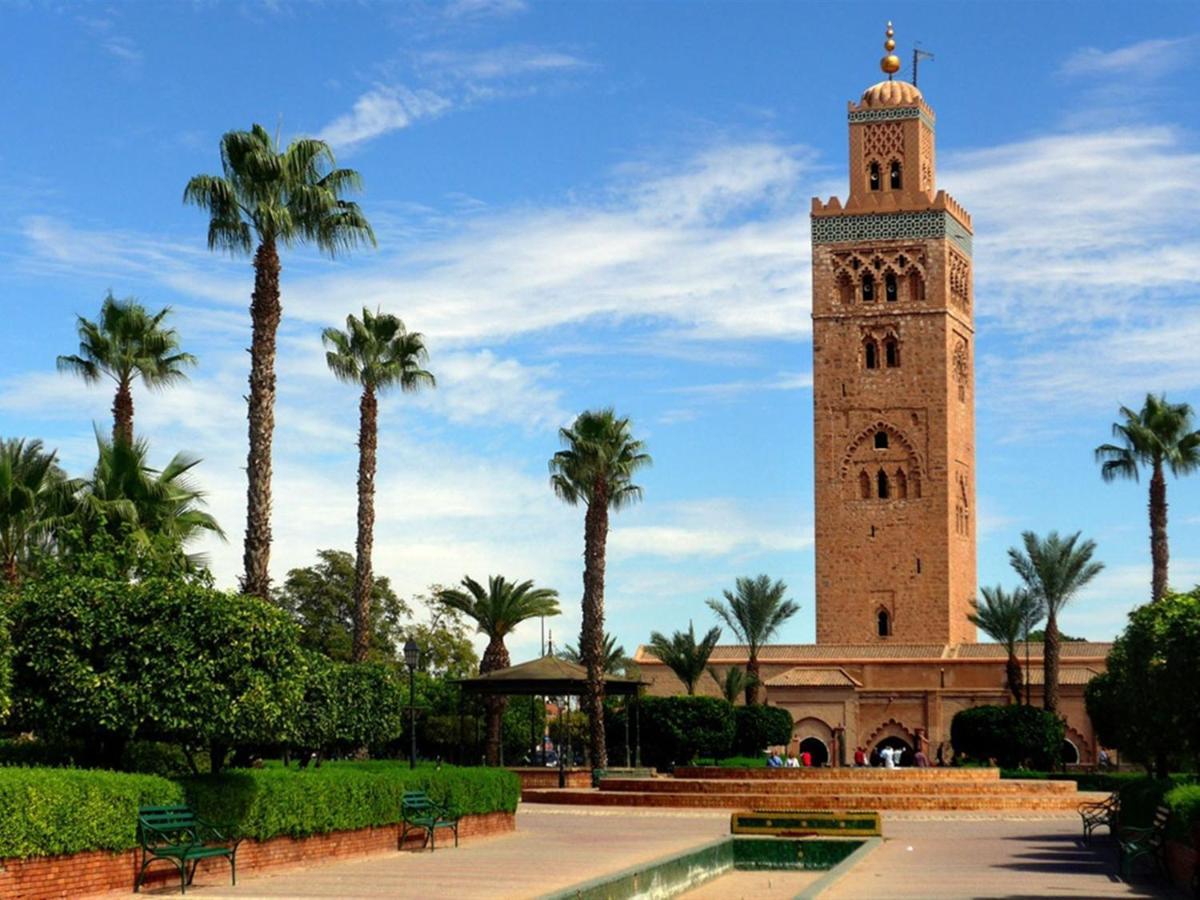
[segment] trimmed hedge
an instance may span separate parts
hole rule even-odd
[[[136,815],[138,807],[144,805],[163,805],[183,802],[184,792],[179,784],[157,776],[125,774],[99,770],[51,769],[0,767],[0,858],[54,855],[100,849],[118,851],[136,847]]]
[[[785,745],[790,742],[794,725],[791,713],[784,708],[761,705],[735,707],[736,733],[734,743],[734,752],[741,755],[761,757],[767,747]]]
[[[1168,824],[1168,830],[1171,836],[1190,844],[1193,835],[1200,827],[1200,785],[1180,785],[1173,788],[1164,795],[1163,801],[1171,810],[1172,814]]]
[[[641,699],[642,755],[646,764],[662,768],[688,764],[697,757],[712,758],[723,758],[731,754],[735,735],[735,719],[732,705],[722,698],[695,696],[674,696],[670,697],[646,697]]]
[[[1057,765],[1065,731],[1064,722],[1055,715],[1037,707],[1022,705],[993,706],[989,705],[965,709],[955,715],[951,724],[951,741],[955,751],[977,760],[996,759],[1002,768],[1014,768],[1029,763],[1038,768],[1048,769]]]
[[[204,819],[225,824],[243,836],[264,840],[283,834],[294,837],[399,823],[402,794],[407,790],[425,790],[436,800],[451,806],[462,815],[515,811],[520,795],[519,777],[503,769],[465,768],[424,766],[412,771],[403,763],[380,761],[331,763],[302,770],[278,768],[235,770],[183,780],[188,801]]]

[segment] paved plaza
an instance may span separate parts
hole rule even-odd
[[[235,889],[212,874],[189,890],[187,895],[205,898],[455,898],[530,898],[565,889],[571,885],[685,850],[729,834],[729,813],[716,811],[653,811],[541,806],[521,807],[516,833],[472,840],[431,853],[394,853],[260,875],[247,874]],[[921,898],[1178,897],[1155,880],[1128,884],[1115,877],[1115,850],[1106,837],[1090,848],[1079,843],[1079,817],[1060,813],[944,814],[893,813],[884,816],[885,843],[821,896],[832,898]],[[791,896],[808,878],[771,877],[768,873],[740,873],[722,883],[722,891],[700,888],[692,896],[729,900]],[[168,895],[168,887],[150,893]]]

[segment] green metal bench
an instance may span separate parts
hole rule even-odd
[[[420,831],[426,835],[421,847],[428,843],[432,853],[435,849],[435,831],[439,828],[448,828],[453,830],[456,848],[458,844],[458,827],[460,816],[454,811],[433,801],[424,791],[406,791],[402,799],[402,827],[400,841],[401,848],[409,831]]]
[[[206,858],[225,857],[230,861],[232,884],[236,885],[236,852],[241,839],[233,839],[221,830],[201,819],[186,805],[138,808],[138,838],[141,848],[142,861],[135,885],[135,892],[140,891],[148,866],[159,860],[168,860],[178,868],[180,878],[181,894],[186,892],[186,886],[192,883],[199,861]]]
[[[1080,803],[1078,810],[1082,820],[1084,842],[1090,842],[1093,830],[1102,826],[1107,826],[1112,834],[1116,835],[1119,818],[1120,804],[1119,793],[1114,792],[1110,797],[1102,801]]]
[[[1169,807],[1161,804],[1157,809],[1151,826],[1141,828],[1127,828],[1120,830],[1118,837],[1120,852],[1119,868],[1122,875],[1130,875],[1135,863],[1140,859],[1148,857],[1154,861],[1156,869],[1161,873],[1166,874],[1165,844],[1165,832],[1170,813]]]

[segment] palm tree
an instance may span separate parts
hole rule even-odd
[[[202,509],[204,495],[188,476],[201,460],[183,453],[176,454],[162,470],[155,470],[148,465],[148,443],[140,439],[133,442],[109,442],[97,433],[98,459],[91,478],[82,481],[77,500],[77,515],[86,529],[104,527],[116,535],[125,530],[134,541],[147,544],[157,537],[181,549],[207,532],[224,539],[224,533],[214,518]],[[186,557],[193,568],[204,563],[200,555]]]
[[[508,667],[510,659],[504,640],[523,620],[560,614],[556,591],[545,588],[535,588],[531,579],[518,583],[509,582],[501,576],[489,576],[487,588],[469,577],[464,577],[461,583],[467,590],[443,589],[435,595],[445,606],[462,613],[476,622],[478,633],[486,635],[489,641],[479,665],[480,675]],[[488,765],[499,765],[502,734],[502,718],[508,699],[503,696],[490,696],[486,698],[487,722],[486,753]]]
[[[32,552],[48,540],[65,500],[69,497],[73,487],[56,463],[56,452],[45,452],[41,440],[14,439],[0,440],[0,558],[6,583],[16,584]]]
[[[1140,412],[1123,406],[1119,410],[1125,421],[1112,424],[1112,433],[1122,444],[1104,444],[1095,449],[1095,460],[1101,464],[1101,477],[1108,483],[1120,477],[1138,481],[1140,466],[1151,468],[1149,495],[1150,540],[1152,563],[1152,599],[1157,602],[1165,595],[1168,585],[1168,561],[1167,508],[1165,468],[1178,478],[1200,468],[1200,429],[1195,431],[1191,408],[1187,403],[1169,404],[1165,396],[1148,394]]]
[[[339,380],[361,386],[360,408],[356,564],[354,594],[354,629],[352,657],[355,662],[366,661],[370,648],[370,611],[373,579],[372,564],[377,438],[378,393],[398,385],[405,393],[436,384],[434,376],[421,367],[428,357],[422,334],[406,331],[403,322],[393,315],[371,312],[364,307],[362,320],[347,316],[345,333],[332,327],[324,330],[322,337],[325,346],[331,348],[326,355],[327,365]]]
[[[651,633],[648,651],[671,669],[684,685],[689,696],[694,695],[696,685],[705,672],[708,661],[720,637],[721,631],[720,627],[712,627],[697,644],[693,624],[690,620],[688,632],[675,631],[670,640],[659,632],[655,631]]]
[[[729,666],[723,673],[714,667],[708,666],[708,673],[717,683],[725,699],[731,704],[735,704],[739,698],[745,695],[751,683],[758,680],[744,669],[736,666]]]
[[[335,157],[326,143],[313,139],[295,139],[282,152],[263,126],[256,124],[248,131],[228,131],[220,141],[223,175],[197,175],[186,184],[183,200],[209,212],[208,247],[242,255],[254,251],[255,284],[250,309],[252,324],[250,390],[248,400],[247,516],[242,590],[266,600],[270,595],[271,456],[274,421],[276,335],[281,316],[279,247],[309,241],[331,256],[364,243],[375,245],[373,230],[355,203],[341,199],[345,192],[360,188],[360,176],[353,170],[335,168]]]
[[[1016,654],[1016,643],[1024,637],[1028,639],[1030,628],[1043,618],[1044,612],[1035,598],[1027,590],[1019,588],[1008,594],[1001,586],[981,588],[983,604],[974,601],[975,612],[968,615],[969,620],[994,640],[1003,645],[1008,655],[1007,668],[1007,685],[1017,704],[1022,702],[1023,672]]]
[[[184,367],[196,365],[196,357],[179,351],[179,334],[172,328],[163,328],[162,323],[171,311],[168,306],[151,316],[133,297],[117,300],[110,291],[103,302],[98,322],[77,317],[77,329],[80,341],[78,354],[57,356],[57,369],[78,374],[88,383],[96,383],[105,375],[117,384],[112,409],[114,419],[113,441],[132,442],[134,409],[131,388],[133,380],[139,376],[148,388],[157,389],[185,379]]]
[[[759,703],[758,690],[760,684],[758,654],[762,646],[768,642],[785,622],[799,611],[799,604],[783,598],[788,588],[782,580],[772,581],[766,574],[755,577],[738,577],[735,582],[736,592],[724,591],[725,604],[709,598],[708,605],[748,648],[747,674],[751,677],[744,688],[747,706]]]
[[[1063,539],[1053,530],[1043,540],[1030,530],[1022,533],[1024,552],[1015,547],[1009,549],[1010,563],[1024,583],[1034,602],[1044,609],[1046,618],[1044,651],[1044,708],[1057,714],[1058,702],[1058,670],[1060,638],[1056,617],[1072,597],[1104,568],[1103,563],[1091,561],[1097,545],[1090,539],[1079,543],[1080,531]]]
[[[603,646],[603,670],[606,675],[619,675],[624,673],[632,661],[628,656],[624,647],[616,643],[616,637],[605,631]],[[578,650],[573,645],[567,645],[558,653],[559,657],[573,663],[582,664],[582,659]]]
[[[604,719],[603,663],[605,558],[610,509],[616,511],[641,499],[642,489],[632,482],[633,474],[652,463],[642,442],[631,437],[629,418],[618,418],[612,408],[581,413],[569,428],[559,429],[564,448],[550,459],[551,484],[557,496],[570,505],[585,504],[584,563],[580,652],[587,674],[587,686],[584,700],[589,718],[591,759],[594,766],[604,768],[607,764]]]

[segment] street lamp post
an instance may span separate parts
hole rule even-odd
[[[415,699],[415,672],[420,662],[420,648],[413,639],[409,638],[404,647],[404,653],[405,663],[409,671],[410,681],[410,730],[411,734],[410,757],[410,769],[415,769],[416,758]]]

